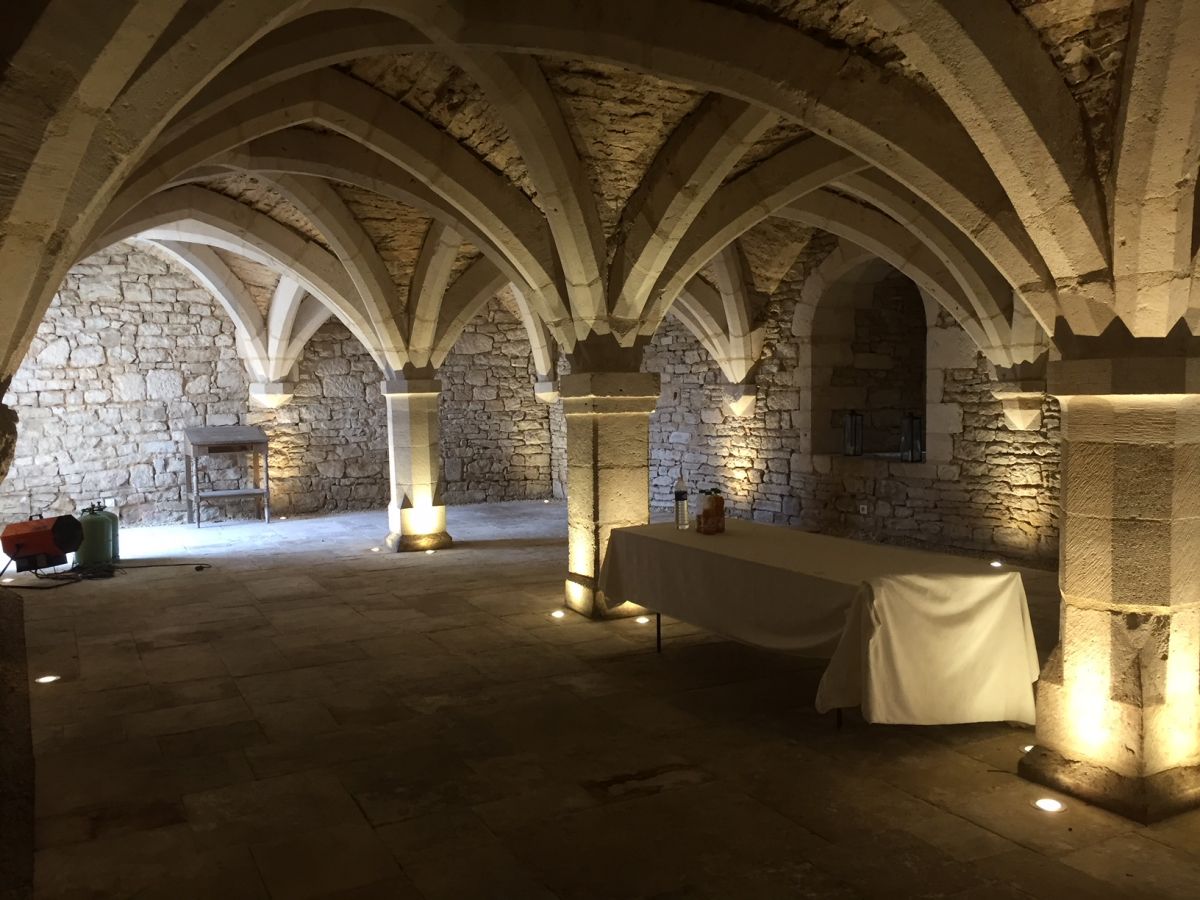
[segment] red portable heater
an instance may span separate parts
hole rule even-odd
[[[46,518],[40,516],[6,526],[0,536],[0,549],[16,563],[16,570],[20,572],[66,564],[67,560],[66,554],[77,550],[82,542],[83,532],[81,524],[74,516],[65,515]]]

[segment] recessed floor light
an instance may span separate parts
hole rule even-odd
[[[999,568],[1003,566],[1003,562],[999,560],[993,560],[988,564],[994,568]]]
[[[1021,748],[1023,753],[1027,753],[1031,752],[1034,748],[1034,744],[1025,745]]]
[[[289,518],[286,516],[279,516],[278,519],[280,521],[285,521]]]
[[[40,684],[49,684],[60,680],[61,676],[57,675],[43,675],[35,679],[36,682]]]
[[[371,552],[379,552],[380,548],[378,546],[370,548]]]
[[[12,583],[16,580],[11,577],[4,577],[0,582],[5,584]]]
[[[650,618],[647,616],[638,616],[635,621],[639,624],[644,625],[650,623]]]
[[[561,619],[565,617],[565,612],[560,609],[554,611],[550,614],[552,618]]]
[[[437,552],[433,549],[427,549],[425,552],[426,555],[431,555]]]
[[[551,501],[548,499],[544,499],[543,502],[545,504],[549,504]]]
[[[1065,806],[1062,802],[1054,798],[1039,798],[1032,804],[1038,809],[1045,812],[1056,813],[1064,810]]]

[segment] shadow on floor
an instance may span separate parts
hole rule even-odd
[[[15,900],[31,896],[33,873],[33,765],[23,607],[22,597],[11,591],[0,588],[0,900]]]

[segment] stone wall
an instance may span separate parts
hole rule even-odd
[[[552,493],[550,409],[535,398],[533,387],[536,375],[527,335],[515,311],[500,297],[492,301],[485,313],[468,325],[440,369],[443,391],[441,403],[442,441],[447,503],[474,503],[488,501],[549,498]]]
[[[126,523],[178,522],[184,519],[182,436],[185,428],[198,425],[259,424],[270,436],[273,511],[280,514],[387,507],[386,416],[379,392],[380,373],[364,349],[339,322],[329,322],[311,339],[298,368],[294,401],[279,410],[255,410],[248,405],[246,376],[234,348],[233,325],[213,297],[182,269],[149,252],[123,244],[72,268],[3,399],[21,416],[13,467],[0,486],[0,522],[25,516],[31,494],[34,512],[69,513],[98,498],[115,498]],[[449,503],[550,496],[549,410],[533,398],[527,339],[509,310],[496,303],[466,331],[443,366],[443,432]],[[244,473],[232,460],[219,457],[205,460],[212,487],[235,487]],[[251,500],[206,508],[206,520],[254,514]],[[473,404],[486,394],[482,411]]]
[[[388,504],[386,411],[380,392],[380,371],[365,349],[340,322],[331,319],[310,340],[298,365],[293,401],[275,410],[258,409],[241,402],[245,423],[262,426],[270,438],[273,510],[280,514],[301,514],[335,510],[382,509]]]
[[[0,520],[24,516],[31,495],[34,512],[66,513],[99,498],[116,497],[128,521],[180,521],[185,510],[180,488],[183,479],[182,432],[187,426],[238,424],[245,409],[246,385],[235,349],[232,322],[220,312],[211,295],[180,269],[151,254],[122,245],[73,267],[40,326],[23,363],[13,379],[6,401],[18,411],[20,422],[14,463],[0,490]],[[229,486],[228,466],[214,465],[217,487]]]
[[[909,463],[877,458],[850,458],[812,453],[808,396],[812,363],[810,334],[793,335],[791,325],[804,281],[816,260],[802,259],[777,291],[766,324],[766,353],[758,374],[758,396],[753,413],[743,419],[723,413],[721,374],[692,335],[671,317],[647,347],[645,368],[662,375],[663,396],[651,422],[651,486],[653,506],[664,509],[671,507],[671,487],[681,467],[692,490],[719,486],[735,514],[761,521],[874,540],[993,553],[1037,563],[1052,563],[1057,557],[1058,414],[1055,401],[1047,400],[1042,430],[1028,433],[1007,430],[999,404],[989,394],[989,368],[957,324],[941,314],[928,330],[926,382],[929,453],[924,463]]]
[[[862,285],[862,290],[829,292],[813,315],[813,377],[811,383],[815,450],[823,443],[826,452],[841,452],[844,420],[852,410],[863,415],[862,447],[864,453],[899,453],[904,414],[923,412],[925,397],[925,306],[914,283],[890,268],[879,281]]]

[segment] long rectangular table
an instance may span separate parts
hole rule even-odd
[[[831,708],[861,704],[871,721],[940,721],[1033,720],[1032,684],[1039,672],[1020,573],[991,568],[988,561],[857,541],[731,519],[723,535],[703,535],[662,523],[613,530],[598,586],[612,602],[630,602],[753,645],[833,659],[822,685],[820,706]]]

